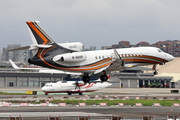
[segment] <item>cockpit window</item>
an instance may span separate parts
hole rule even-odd
[[[54,87],[51,85],[44,85],[47,87]]]
[[[160,49],[158,49],[158,52],[164,52]]]

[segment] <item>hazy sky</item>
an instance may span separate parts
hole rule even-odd
[[[76,42],[74,41],[82,42],[86,48],[93,46],[97,46],[100,50],[100,46],[109,46],[113,44],[116,44],[120,41],[125,40],[129,41],[133,44],[136,44],[141,41],[146,41],[151,44],[159,41],[168,40],[166,39],[175,40],[180,40],[180,0],[29,0],[31,1],[23,0],[0,0],[0,40],[1,42],[0,46],[0,50],[5,47],[9,44],[20,44],[23,46],[31,44],[31,39],[25,22],[28,21],[38,20],[42,22],[39,25],[53,40],[59,43],[68,42]]]

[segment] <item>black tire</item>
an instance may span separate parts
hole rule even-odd
[[[107,81],[108,80],[108,76],[106,75],[101,75],[100,77],[101,81]]]
[[[90,77],[88,76],[83,76],[82,80],[84,81],[82,82],[88,83],[90,81]]]
[[[79,95],[83,95],[83,92],[79,92]]]
[[[48,95],[48,93],[45,93],[45,95]]]
[[[157,75],[159,73],[156,71],[154,71],[154,75]]]
[[[68,95],[71,95],[71,92],[68,92]]]

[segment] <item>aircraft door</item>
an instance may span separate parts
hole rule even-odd
[[[9,87],[13,87],[14,86],[13,82],[9,82]]]

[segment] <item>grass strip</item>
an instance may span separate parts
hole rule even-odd
[[[0,95],[28,95],[25,93],[10,93],[4,92],[0,92]]]
[[[66,104],[78,105],[76,104],[80,103],[84,103],[84,102],[88,105],[99,105],[101,103],[107,103],[108,106],[114,105],[118,105],[118,103],[124,103],[124,105],[129,105],[134,106],[136,102],[137,103],[142,103],[143,106],[151,106],[155,103],[159,103],[163,106],[172,106],[174,102],[175,103],[180,103],[180,101],[178,100],[160,100],[154,99],[150,100],[144,99],[136,100],[136,99],[120,100],[62,100],[56,99],[49,102],[56,104],[63,102],[66,102]],[[37,103],[47,102],[44,100],[39,100],[41,101]]]

